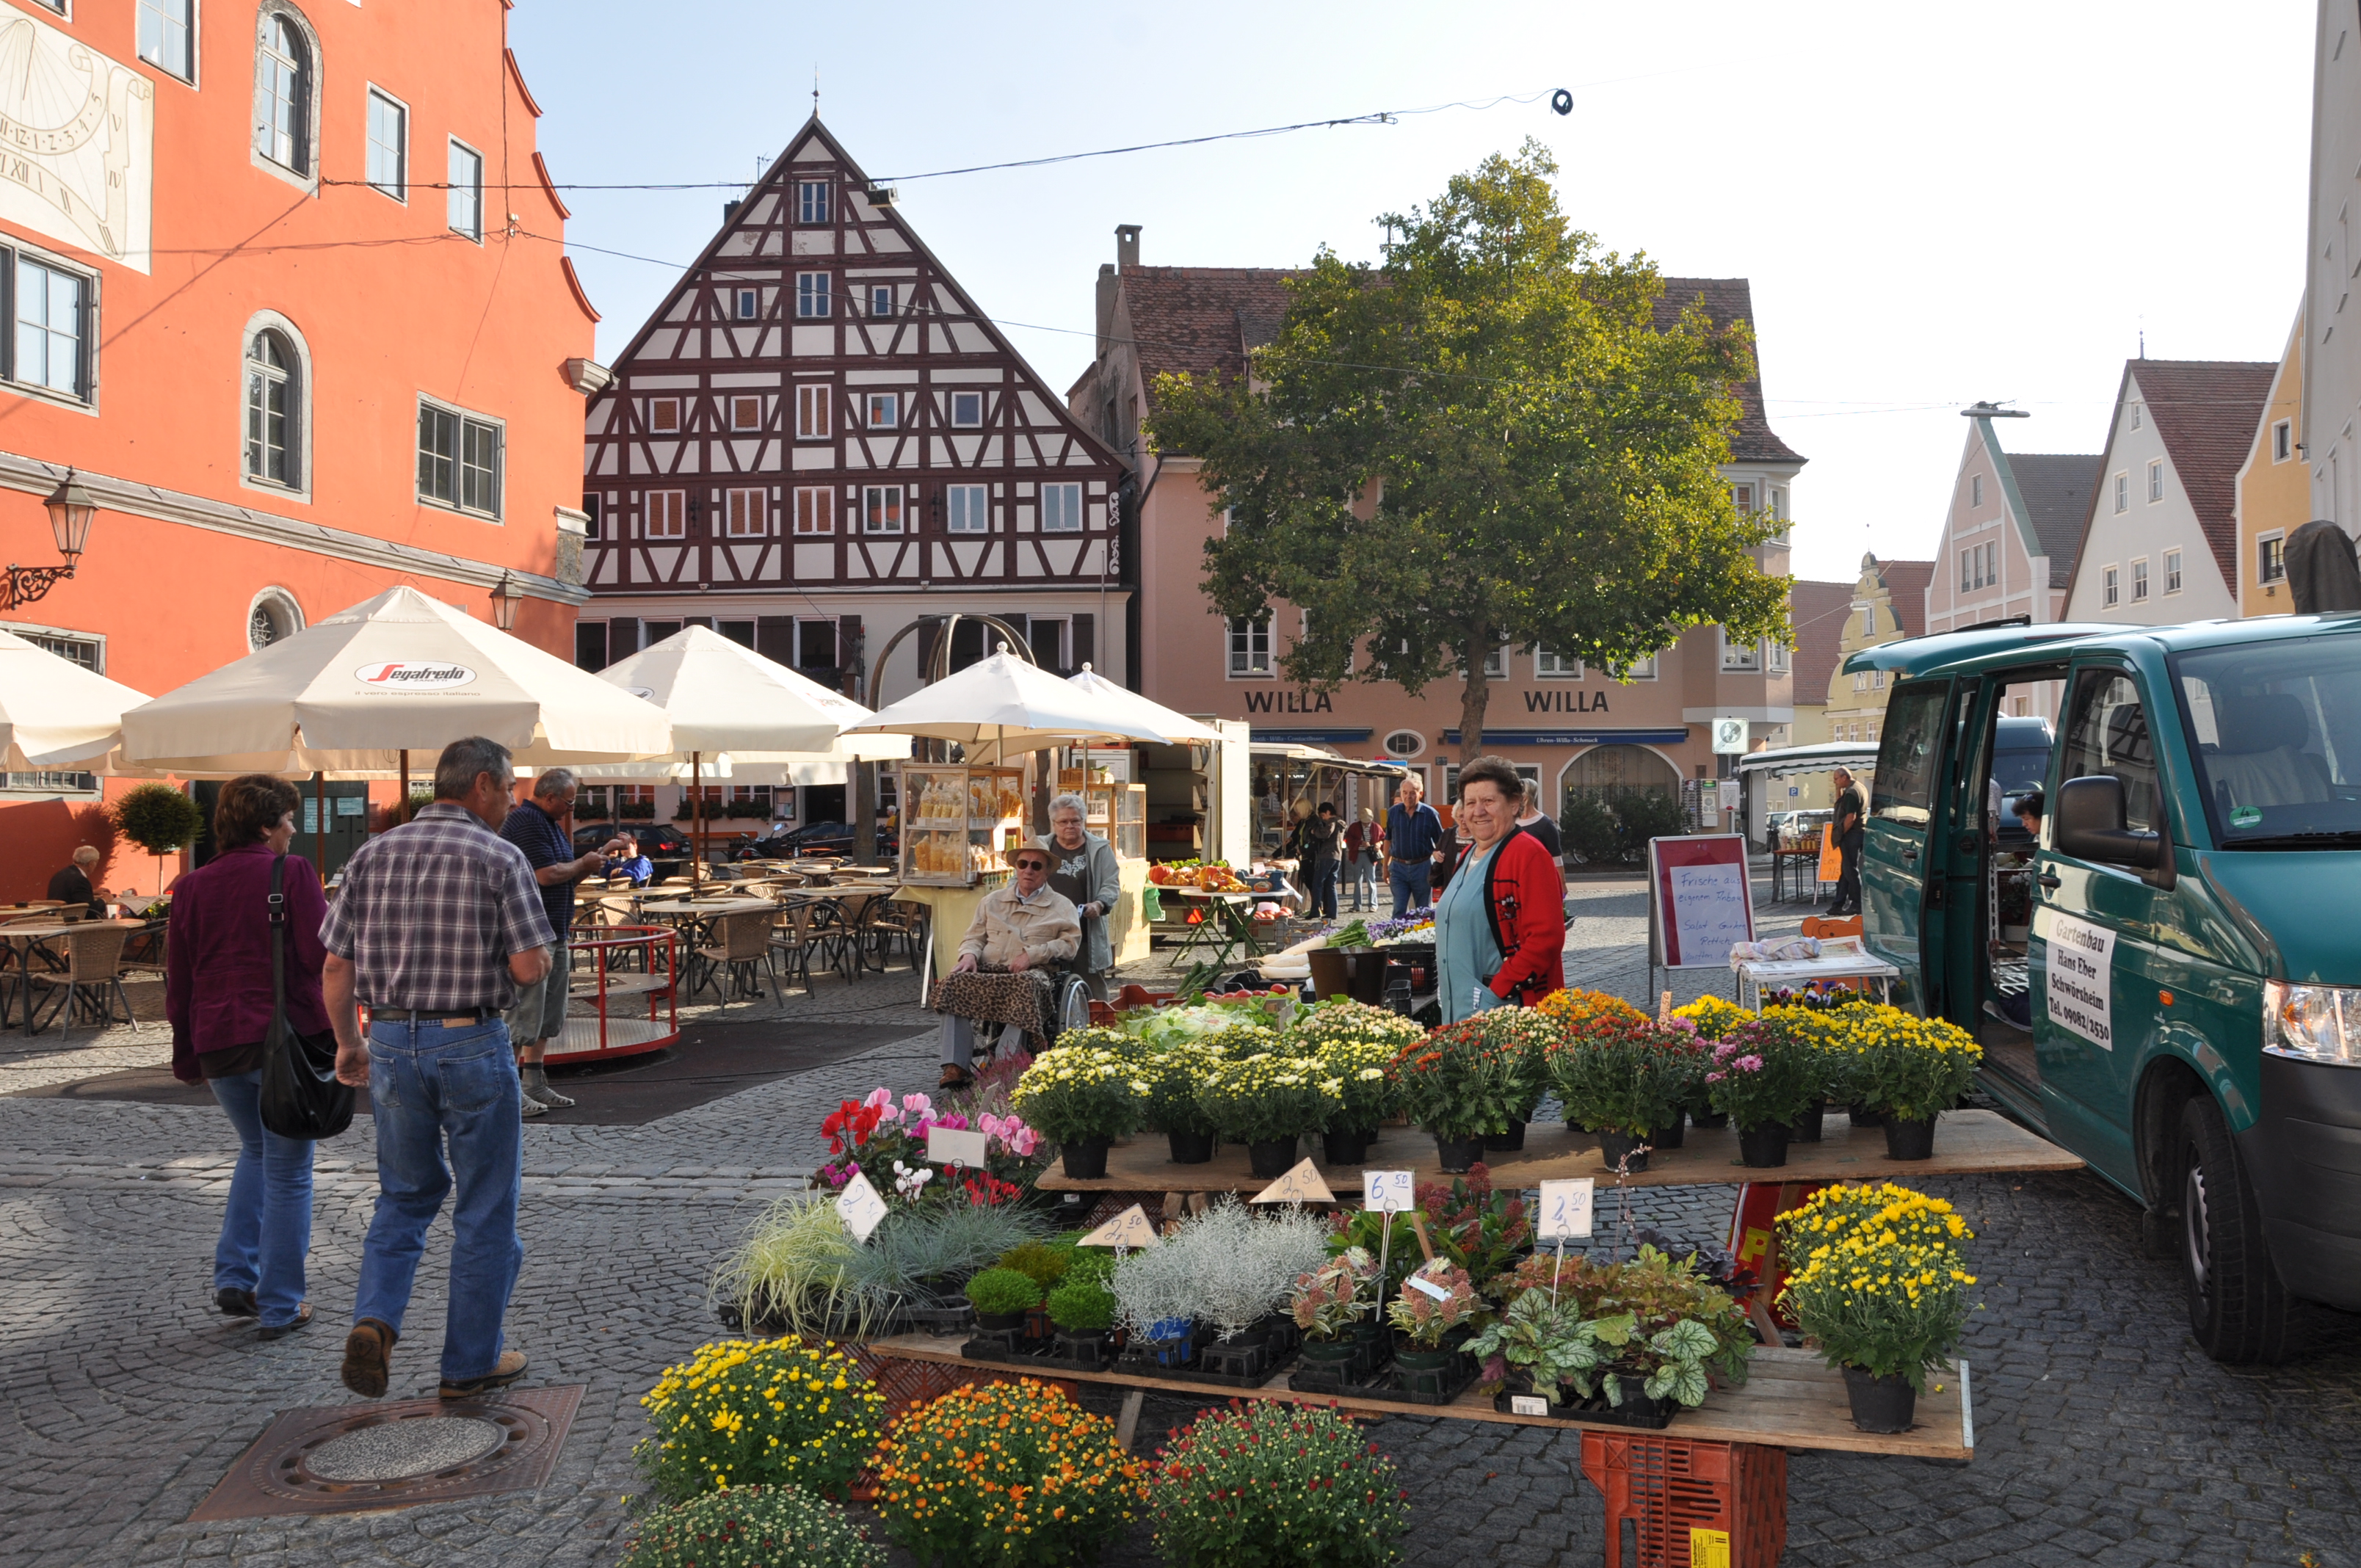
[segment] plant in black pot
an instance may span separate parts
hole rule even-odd
[[[1817,1053],[1773,1012],[1740,1025],[1712,1048],[1704,1079],[1714,1111],[1726,1113],[1738,1130],[1742,1164],[1758,1168],[1785,1165],[1791,1126],[1823,1093]]]
[[[1304,1372],[1339,1389],[1364,1379],[1374,1368],[1366,1339],[1358,1331],[1375,1306],[1378,1270],[1377,1258],[1357,1245],[1343,1251],[1299,1277],[1290,1294],[1290,1310],[1302,1341],[1301,1354]]]
[[[1448,1399],[1471,1381],[1472,1369],[1463,1347],[1487,1309],[1466,1271],[1440,1255],[1422,1264],[1404,1280],[1401,1291],[1387,1305],[1388,1320],[1396,1332],[1394,1353],[1396,1387],[1401,1392],[1432,1399]]]
[[[1447,1025],[1397,1051],[1390,1070],[1397,1103],[1402,1113],[1435,1137],[1440,1166],[1446,1172],[1464,1172],[1482,1158],[1486,1135],[1504,1135],[1525,1104],[1527,1064],[1514,1052],[1488,1041],[1479,1017]]]
[[[1488,1047],[1503,1055],[1512,1075],[1505,1131],[1487,1134],[1482,1142],[1488,1152],[1515,1152],[1522,1150],[1527,1124],[1550,1086],[1549,1056],[1565,1036],[1565,1025],[1561,1019],[1534,1008],[1504,1005],[1481,1012],[1473,1018]]]
[[[1202,1082],[1223,1058],[1219,1053],[1196,1041],[1180,1041],[1139,1054],[1133,1062],[1135,1082],[1146,1087],[1140,1104],[1145,1126],[1166,1136],[1171,1163],[1186,1165],[1209,1163],[1215,1148],[1215,1129],[1199,1096]]]
[[[1060,1357],[1091,1366],[1104,1362],[1110,1353],[1110,1339],[1117,1305],[1107,1281],[1108,1269],[1094,1257],[1076,1267],[1048,1297],[1049,1314],[1058,1332],[1057,1347]]]
[[[1574,1293],[1538,1288],[1522,1290],[1501,1314],[1467,1343],[1466,1352],[1478,1362],[1485,1383],[1521,1383],[1554,1407],[1565,1401],[1565,1386],[1610,1360],[1629,1337],[1630,1317],[1604,1323],[1586,1321]]]
[[[1108,1147],[1138,1124],[1140,1092],[1128,1062],[1109,1048],[1076,1045],[1045,1052],[1032,1060],[1013,1090],[1011,1104],[1035,1130],[1060,1145],[1066,1175],[1074,1180],[1104,1178]]]
[[[1364,1162],[1379,1124],[1391,1111],[1391,1092],[1386,1069],[1393,1049],[1378,1040],[1345,1039],[1322,1043],[1314,1057],[1324,1075],[1337,1087],[1338,1100],[1323,1128],[1323,1159],[1330,1165],[1356,1165]]]
[[[1226,1140],[1247,1145],[1253,1175],[1273,1180],[1298,1163],[1301,1137],[1324,1127],[1342,1107],[1342,1086],[1314,1058],[1258,1053],[1242,1059],[1223,1060],[1213,1065],[1199,1088],[1199,1102],[1218,1134]]]
[[[1967,1304],[1961,1289],[1977,1282],[1966,1270],[1958,1245],[1973,1237],[1947,1203],[1888,1185],[1872,1193],[1858,1188],[1829,1188],[1804,1208],[1780,1217],[1784,1254],[1809,1258],[1791,1277],[1780,1299],[1828,1364],[1842,1370],[1855,1425],[1862,1431],[1883,1433],[1905,1431],[1914,1424],[1916,1400],[1928,1389],[1928,1373],[1942,1373],[1961,1335]],[[1790,1234],[1798,1251],[1787,1252]]]
[[[1848,1010],[1837,1015],[1857,1042],[1863,1065],[1861,1098],[1882,1115],[1889,1159],[1917,1160],[1931,1158],[1937,1119],[1966,1092],[1981,1063],[1982,1049],[1971,1035],[1946,1020],[1921,1018],[1888,1006]]]
[[[1026,1315],[1042,1303],[1044,1292],[1039,1283],[1031,1277],[1012,1268],[995,1267],[978,1272],[967,1284],[964,1294],[976,1311],[978,1329],[987,1332],[1019,1333],[1024,1330]]]
[[[1703,1074],[1703,1060],[1694,1031],[1603,1013],[1572,1025],[1549,1057],[1550,1074],[1569,1124],[1592,1128],[1600,1137],[1602,1159],[1609,1170],[1642,1171],[1647,1168],[1647,1154],[1684,1115],[1684,1102]]]

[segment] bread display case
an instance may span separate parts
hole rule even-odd
[[[1109,836],[1119,858],[1137,860],[1146,859],[1146,786],[1140,784],[1116,785],[1112,792],[1113,828]]]
[[[961,886],[972,884],[983,874],[1005,869],[1004,853],[1023,839],[1024,769],[1018,768],[904,763],[900,770],[900,797],[907,806],[903,826],[902,880],[915,885]]]

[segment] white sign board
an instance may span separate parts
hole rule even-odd
[[[1748,720],[1735,718],[1716,718],[1711,721],[1712,751],[1715,754],[1744,754],[1748,750]]]
[[[1406,1212],[1414,1207],[1414,1173],[1410,1170],[1385,1170],[1368,1169],[1364,1171],[1364,1206],[1367,1211],[1381,1212]]]
[[[2113,950],[2116,934],[2106,927],[2045,911],[2048,916],[2046,1008],[2051,1023],[2106,1050],[2113,1050],[2111,1014]]]
[[[1741,806],[1741,784],[1737,779],[1719,781],[1719,806],[1726,811],[1736,811]]]
[[[989,1135],[981,1132],[957,1130],[936,1125],[928,1129],[927,1159],[937,1164],[963,1166],[972,1168],[982,1168],[987,1164]]]
[[[1592,1234],[1595,1186],[1594,1179],[1543,1180],[1536,1238],[1541,1242],[1586,1239]]]
[[[1650,840],[1651,921],[1658,949],[1655,961],[1667,968],[1725,966],[1733,945],[1754,939],[1746,846],[1741,835],[1694,835]]]
[[[888,1206],[862,1173],[856,1171],[835,1201],[839,1214],[857,1240],[864,1243],[886,1216]]]

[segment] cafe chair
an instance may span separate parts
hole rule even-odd
[[[833,926],[833,912],[826,905],[810,901],[795,901],[780,908],[774,916],[768,943],[774,953],[783,959],[808,995],[813,990],[811,963],[814,953],[822,953],[824,962],[833,965],[833,946],[837,937]]]
[[[763,996],[754,973],[758,967],[768,972],[774,992],[779,983],[770,938],[770,916],[752,913],[723,916],[718,922],[721,940],[719,945],[703,945],[694,950],[701,967],[690,989],[692,995],[712,981],[717,971],[725,973],[728,981],[720,989],[724,1004],[735,996]]]
[[[889,897],[873,905],[869,916],[869,930],[878,938],[881,970],[891,956],[895,941],[901,941],[907,961],[915,968],[920,959],[928,928],[928,906]]]
[[[102,1028],[116,1022],[137,1023],[121,984],[121,957],[128,932],[121,927],[102,927],[67,938],[68,951],[65,968],[59,971],[25,970],[23,977],[31,989],[27,1001],[27,1034],[38,1034],[49,1022],[60,1021],[69,1032],[78,1014]],[[47,1014],[42,1014],[43,998],[49,999]]]

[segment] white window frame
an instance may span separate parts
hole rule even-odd
[[[752,287],[738,287],[733,290],[733,319],[743,321],[757,320],[760,316],[760,290]]]
[[[893,285],[889,284],[868,284],[863,286],[864,308],[866,314],[873,319],[893,319],[898,314],[895,291]],[[881,312],[877,307],[882,297],[885,308]]]
[[[2127,512],[2129,504],[2128,470],[2117,473],[2114,477],[2114,512],[2118,515]]]
[[[1075,482],[1042,483],[1038,488],[1039,531],[1046,533],[1079,533],[1086,531],[1082,486]]]
[[[268,312],[250,323],[244,336],[240,365],[240,396],[241,436],[239,467],[243,484],[280,495],[309,496],[310,381],[308,355],[290,323]],[[266,336],[278,338],[290,361],[278,379],[285,388],[285,439],[281,446],[287,475],[274,478],[254,467],[256,349]]]
[[[2268,584],[2284,581],[2286,577],[2284,553],[2284,532],[2274,531],[2257,536],[2257,581]]]
[[[197,81],[197,47],[200,35],[198,7],[201,0],[184,0],[187,14],[184,20],[175,23],[164,14],[164,5],[158,0],[137,0],[136,33],[143,38],[135,45],[137,59],[193,87]],[[184,60],[180,68],[150,52],[143,36],[148,32],[147,23],[151,14],[159,19],[159,27],[179,27]],[[52,9],[67,15],[64,0],[43,0]]]
[[[832,205],[832,181],[828,180],[799,180],[796,181],[796,226],[818,226],[829,224]]]
[[[496,523],[503,520],[505,498],[505,422],[422,393],[417,401],[421,426],[430,411],[454,420],[456,442],[450,456],[452,494],[448,499],[433,493],[422,473],[416,490],[418,503]],[[473,440],[478,433],[488,437],[492,445],[491,480],[492,497],[489,507],[466,500],[473,450]],[[423,465],[429,455],[422,429],[416,452]]]
[[[730,427],[732,432],[759,432],[763,427],[763,399],[761,394],[726,393]],[[752,420],[741,422],[741,415],[750,404],[752,409]]]
[[[2131,601],[2134,605],[2148,601],[2150,584],[2149,563],[2147,557],[2135,558],[2129,563],[2131,580]]]
[[[983,535],[991,532],[990,487],[981,484],[951,484],[944,487],[947,532],[953,535]]]
[[[1035,615],[1027,618],[1026,641],[1038,659],[1039,651],[1034,640],[1038,630],[1046,626],[1058,627],[1057,656],[1051,673],[1071,670],[1074,667],[1072,653],[1072,620],[1071,616]]]
[[[1768,655],[1767,665],[1769,673],[1776,674],[1790,673],[1790,651],[1788,647],[1775,639],[1767,643]]]
[[[832,537],[836,532],[837,494],[834,485],[796,487],[793,493],[793,527],[796,538]]]
[[[2143,404],[2136,400],[2130,406],[2130,421],[2132,429],[2137,430],[2143,427]]]
[[[763,487],[729,488],[725,492],[724,536],[730,538],[765,538],[770,532],[767,503],[769,491]]]
[[[1755,510],[1754,498],[1755,486],[1751,482],[1738,482],[1731,485],[1731,495],[1735,510],[1742,515],[1750,514]]]
[[[796,384],[796,440],[828,440],[832,438],[832,413],[833,386],[827,383],[802,382]]]
[[[1978,564],[1978,552],[1972,547],[1960,552],[1960,567],[1959,591],[1963,594],[1972,592],[1976,587],[1975,576]]]
[[[1267,614],[1261,617],[1229,617],[1226,620],[1226,667],[1228,679],[1270,679],[1276,676],[1271,647],[1272,619]]]
[[[94,274],[22,246],[0,247],[0,276],[5,276],[8,329],[3,345],[8,386],[16,391],[85,407],[94,406],[99,277]],[[25,318],[24,274],[27,268],[74,280],[79,289],[71,334],[60,331],[47,317],[50,291],[45,280],[41,291],[43,313],[38,320]],[[27,379],[22,349],[27,329],[40,335],[45,358],[59,338],[71,337],[75,363],[70,387],[59,387],[49,379]]]
[[[484,200],[485,154],[455,136],[448,139],[447,222],[450,231],[462,235],[479,246],[483,242],[485,210]],[[462,179],[470,172],[467,160],[472,160],[471,178]]]
[[[1719,671],[1730,674],[1757,673],[1761,670],[1763,662],[1760,643],[1737,643],[1730,639],[1725,627],[1717,626],[1719,652]]]
[[[2118,607],[2120,597],[2120,569],[2113,565],[2103,567],[2103,590],[2102,609],[2112,609]]]
[[[866,391],[862,396],[863,429],[873,431],[888,431],[900,429],[899,416],[903,396],[897,391]]]
[[[257,16],[255,73],[250,115],[249,155],[253,164],[312,193],[318,190],[322,50],[316,32],[301,12],[284,0],[263,0]],[[284,61],[291,70],[294,97],[289,100],[287,136],[282,146],[277,114],[264,115],[266,71],[272,61]],[[283,20],[296,36],[305,52],[302,60],[289,60],[275,43],[275,24]],[[274,78],[269,99],[274,106],[281,101]]]
[[[391,185],[379,181],[374,168],[367,170],[370,188],[399,203],[407,204],[410,146],[409,128],[410,108],[404,101],[371,83],[365,95],[365,155],[371,163],[381,148],[387,148],[378,136],[378,112],[381,106],[392,114],[397,140],[389,149],[395,164]],[[143,8],[148,0],[141,0]]]
[[[2293,454],[2292,432],[2291,420],[2280,420],[2273,425],[2273,434],[2272,461],[2276,464],[2290,460]]]
[[[904,536],[910,532],[907,515],[907,499],[903,485],[870,485],[862,488],[861,531],[864,536],[882,537]],[[884,520],[889,511],[893,519],[889,527]]]
[[[1657,655],[1652,655],[1635,662],[1620,671],[1609,670],[1609,674],[1620,684],[1628,685],[1642,681],[1656,681],[1659,677],[1659,660]]]
[[[647,428],[650,434],[678,435],[683,432],[686,423],[684,404],[685,400],[675,397],[650,398],[647,406]],[[673,422],[668,427],[661,423],[658,410],[670,408]]]
[[[1983,477],[1981,474],[1971,476],[1971,504],[1972,508],[1981,508],[1983,504]]]
[[[800,271],[796,274],[796,320],[800,321],[831,320],[833,313],[833,274],[827,271]]]
[[[686,535],[686,491],[681,488],[644,491],[642,537],[649,539],[684,539]]]
[[[2164,499],[2164,464],[2161,458],[2151,460],[2147,466],[2147,499],[2149,504],[2157,504]]]
[[[2176,548],[2163,552],[2164,597],[2176,596],[2183,591],[2183,551]]]
[[[1484,663],[1484,674],[1488,679],[1503,680],[1508,679],[1510,672],[1510,643],[1505,636],[1500,638],[1487,654]],[[1306,626],[1308,631],[1308,612],[1306,612]]]
[[[1538,679],[1579,681],[1586,677],[1585,661],[1577,657],[1570,660],[1563,653],[1537,645],[1533,648],[1534,663],[1534,677]]]
[[[951,429],[980,429],[983,426],[986,403],[984,391],[978,389],[954,389],[949,393],[949,422]],[[961,419],[962,403],[972,399],[973,417]]]

